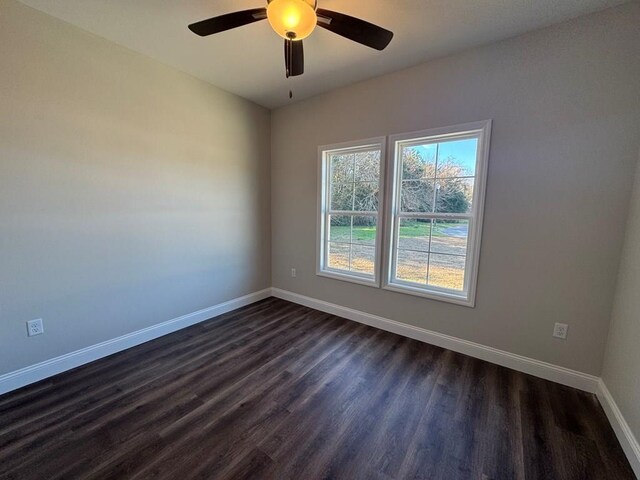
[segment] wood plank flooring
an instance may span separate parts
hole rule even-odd
[[[379,480],[402,479],[635,479],[596,396],[277,299],[271,298],[0,397],[0,479],[358,479]]]

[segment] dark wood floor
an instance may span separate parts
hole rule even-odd
[[[272,298],[0,397],[0,479],[102,478],[107,479],[165,478],[170,479],[412,479],[630,479],[635,478],[595,396],[280,300]]]

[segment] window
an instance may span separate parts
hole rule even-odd
[[[389,137],[389,153],[390,163],[385,181],[385,137],[331,146],[320,147],[319,200],[317,274],[377,287],[382,277],[382,288],[468,306],[474,305],[489,149],[491,121],[485,121]]]
[[[379,286],[379,275],[381,232],[380,211],[384,158],[384,138],[320,148],[321,165],[320,170],[320,241],[318,251],[318,274],[369,285]]]
[[[393,161],[388,190],[390,198],[386,237],[388,248],[384,288],[473,306],[474,302],[488,156],[490,125],[488,121],[392,137]]]

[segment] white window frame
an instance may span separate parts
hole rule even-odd
[[[380,287],[382,248],[383,233],[385,226],[383,215],[385,203],[384,199],[386,162],[386,137],[376,137],[362,140],[322,146],[318,148],[319,167],[318,184],[318,202],[316,263],[317,267],[317,275],[374,287]],[[330,184],[330,169],[328,163],[328,156],[337,152],[367,150],[365,149],[380,148],[380,166],[378,212],[346,212],[332,211],[329,204]],[[367,275],[342,270],[332,269],[328,266],[326,246],[329,240],[325,238],[328,232],[327,223],[330,215],[338,215],[343,214],[350,215],[354,213],[364,216],[376,216],[376,239],[374,263],[374,273],[373,278]]]
[[[386,201],[384,237],[385,253],[383,279],[383,289],[414,295],[471,307],[475,306],[476,291],[486,188],[491,128],[491,120],[477,122],[390,136],[389,142],[387,182],[384,196]],[[413,214],[401,213],[399,203],[401,174],[399,148],[404,141],[423,141],[427,143],[434,143],[453,138],[478,138],[477,162],[471,214]],[[431,286],[420,286],[394,278],[396,253],[395,241],[400,218],[413,217],[427,217],[432,218],[464,218],[469,220],[469,231],[465,267],[464,286],[462,292]]]

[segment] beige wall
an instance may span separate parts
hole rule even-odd
[[[9,0],[0,0],[0,370],[1,374],[270,286],[270,260],[269,163],[270,115],[267,110],[158,63]],[[25,320],[43,317],[46,334],[28,339]]]
[[[275,111],[272,116],[272,254],[273,286],[596,375],[600,374],[640,134],[640,4],[632,3],[505,41],[347,87]],[[315,276],[317,185],[317,145],[321,145],[486,119],[494,119],[476,309],[474,309]],[[551,338],[554,321],[570,324],[568,341]],[[297,278],[290,278],[290,268],[297,268]]]
[[[616,402],[636,438],[640,440],[640,163],[639,161],[628,221],[615,298],[612,320],[603,368],[603,380]]]

